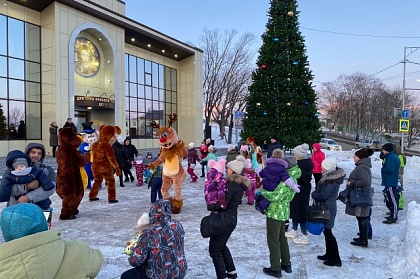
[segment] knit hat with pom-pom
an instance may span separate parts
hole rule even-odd
[[[223,173],[225,169],[226,161],[225,159],[219,159],[219,161],[211,160],[210,161],[209,159],[208,166],[210,169],[213,168],[217,170],[218,172]]]
[[[301,158],[305,158],[307,157],[307,153],[309,150],[309,145],[305,143],[304,144],[296,146],[293,150],[293,152],[297,157]]]
[[[232,161],[227,164],[227,168],[229,168],[237,174],[241,174],[244,167],[245,167],[246,161],[245,157],[242,156],[242,155],[238,155],[235,160]]]

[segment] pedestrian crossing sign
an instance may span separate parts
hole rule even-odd
[[[410,121],[407,119],[400,119],[399,124],[399,132],[408,132],[409,130]]]

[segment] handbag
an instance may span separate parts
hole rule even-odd
[[[338,200],[342,202],[347,205],[352,206],[353,206],[350,201],[350,191],[353,189],[349,187],[349,188],[344,189],[343,191],[339,192],[337,199]]]
[[[352,188],[350,192],[350,203],[354,206],[373,206],[373,204],[372,195],[370,190],[365,191],[363,190],[357,190],[356,188]]]
[[[324,223],[320,222],[315,222],[307,221],[306,225],[307,231],[314,235],[320,235],[324,230]]]
[[[312,205],[308,207],[307,214],[307,220],[311,222],[320,223],[325,223],[331,220],[331,215],[329,211],[325,205],[323,204],[319,204],[313,203]]]
[[[223,211],[219,212],[213,212],[209,215],[202,218],[200,225],[200,232],[203,238],[211,237],[223,234],[230,230],[234,231],[233,230],[236,226],[236,217],[232,215],[233,216],[227,216],[227,213]]]

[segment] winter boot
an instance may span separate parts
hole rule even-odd
[[[368,234],[368,220],[364,219],[360,220],[358,220],[359,229],[360,233],[360,237],[358,240],[351,242],[352,245],[364,247],[368,247],[368,242],[367,238]]]
[[[270,268],[265,268],[264,266],[263,271],[264,273],[270,276],[277,277],[275,278],[280,278],[282,277],[281,270],[275,271]]]

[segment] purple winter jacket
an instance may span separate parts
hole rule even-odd
[[[217,171],[215,168],[211,168],[207,173],[207,177],[205,181],[205,187],[204,191],[205,195],[205,199],[209,210],[210,205],[213,209],[215,204],[219,203],[221,209],[225,209],[227,205],[225,197],[226,189],[226,179],[222,173]]]
[[[263,177],[262,184],[263,189],[270,191],[274,191],[277,187],[281,181],[287,181],[290,177],[287,171],[288,164],[285,160],[278,158],[270,158],[266,159],[266,167],[260,171],[259,175],[262,179]]]

